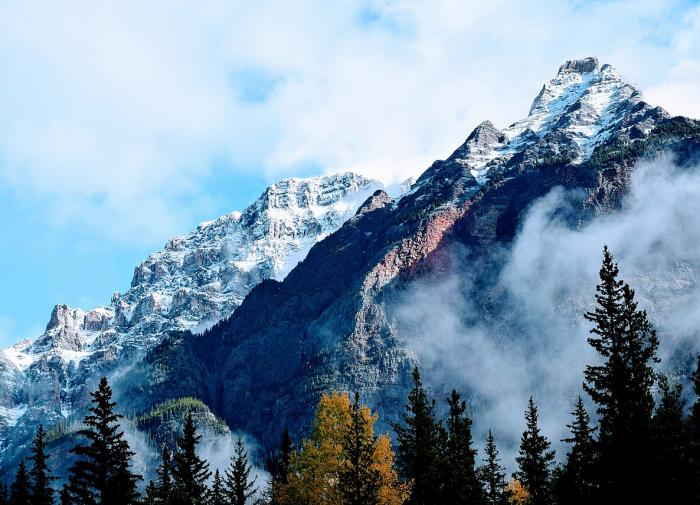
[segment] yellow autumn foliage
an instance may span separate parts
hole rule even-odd
[[[509,494],[509,502],[515,505],[526,505],[529,501],[529,494],[528,492],[519,480],[515,479],[507,484],[506,490]]]
[[[345,463],[343,453],[343,443],[351,422],[351,404],[348,394],[335,392],[323,395],[318,405],[310,438],[304,441],[300,451],[293,455],[288,483],[279,487],[278,499],[281,505],[342,505],[342,498],[339,486],[339,475]],[[383,435],[378,438],[373,458],[373,463],[378,471],[381,480],[380,495],[381,505],[401,505],[408,496],[408,489],[399,483],[397,475],[393,468],[393,460],[394,456],[389,436]],[[368,406],[361,406],[361,413],[367,433],[373,436],[377,416],[372,414]]]

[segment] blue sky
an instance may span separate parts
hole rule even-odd
[[[55,302],[88,308],[108,301],[114,291],[128,288],[134,266],[173,235],[185,233],[198,223],[246,206],[270,183],[280,178],[350,170],[390,181],[417,174],[435,158],[447,156],[482,119],[503,127],[525,115],[532,99],[565,59],[593,55],[617,67],[624,77],[644,91],[647,100],[673,112],[700,118],[700,7],[697,2],[602,1],[480,2],[403,0],[259,2],[219,1],[124,1],[14,2],[0,0],[0,261],[5,268],[0,296],[0,346],[40,334]]]

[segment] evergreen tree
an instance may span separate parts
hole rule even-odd
[[[39,425],[31,450],[31,457],[29,458],[32,462],[30,473],[32,481],[31,490],[33,505],[52,505],[54,500],[54,491],[50,483],[55,479],[51,475],[47,464],[46,443],[46,435],[43,426]]]
[[[682,397],[682,387],[679,383],[673,387],[665,376],[659,376],[660,400],[653,419],[654,445],[655,462],[654,469],[654,495],[658,503],[662,502],[669,505],[693,503],[694,474],[690,454],[690,442],[688,429],[684,418],[685,402]]]
[[[529,505],[548,505],[551,501],[551,466],[554,459],[554,451],[550,451],[550,442],[539,432],[537,408],[531,396],[525,413],[526,423],[526,429],[522,435],[519,454],[516,458],[519,468],[512,476],[523,485],[529,496],[528,501]]]
[[[59,496],[59,501],[60,505],[71,505],[73,504],[69,490],[68,485],[64,484],[64,485],[61,490]]]
[[[220,474],[218,468],[215,472],[214,477],[211,493],[211,497],[210,502],[211,505],[227,505],[226,494],[223,481]]]
[[[594,476],[595,460],[595,442],[593,436],[595,429],[590,426],[590,418],[585,409],[582,398],[579,397],[572,415],[574,420],[568,427],[571,431],[571,437],[562,440],[572,445],[568,454],[566,462],[556,473],[555,483],[557,502],[573,505],[583,505],[592,503],[596,484]]]
[[[158,500],[161,505],[169,505],[171,501],[172,489],[172,470],[171,466],[172,462],[172,456],[170,451],[164,443],[161,454],[161,463],[157,471],[157,483],[156,485]]]
[[[360,403],[359,396],[356,392],[354,401],[350,407],[350,423],[343,441],[343,453],[344,463],[339,476],[339,484],[344,505],[378,505],[380,500],[379,493],[381,484],[379,471],[374,465],[374,456],[377,445],[377,437],[369,429],[369,424],[364,414]]]
[[[429,400],[423,388],[417,366],[412,372],[414,386],[408,397],[408,403],[403,418],[403,425],[394,425],[398,441],[397,458],[397,464],[401,477],[412,484],[411,494],[406,505],[433,505],[440,491],[440,477],[438,473],[438,454],[440,434],[439,428],[434,419],[434,401]]]
[[[115,402],[112,402],[112,392],[107,380],[103,376],[97,390],[91,393],[93,404],[84,420],[85,428],[78,433],[87,439],[88,444],[75,446],[71,451],[80,458],[70,469],[69,492],[72,500],[78,505],[129,505],[137,502],[138,498],[136,483],[142,478],[130,471],[130,461],[134,454],[130,451],[129,446],[119,425],[119,420],[123,417],[114,412]]]
[[[237,440],[234,455],[232,456],[230,465],[225,474],[225,487],[230,505],[245,505],[248,500],[258,489],[254,487],[256,479],[250,480],[250,475],[251,467],[248,462],[248,457],[241,436]]]
[[[618,277],[619,270],[610,252],[605,246],[599,284],[596,288],[596,306],[594,310],[585,314],[585,318],[594,323],[588,343],[604,358],[600,365],[590,365],[586,367],[584,388],[596,404],[600,419],[597,468],[598,489],[602,497],[619,502],[623,501],[636,502],[645,500],[647,492],[638,482],[650,482],[652,469],[651,418],[654,404],[651,390],[655,377],[651,364],[657,361],[658,340],[645,312],[638,309],[633,290]]]
[[[155,483],[151,480],[147,485],[145,491],[144,505],[160,505],[161,503],[159,495],[158,488]]]
[[[294,453],[294,445],[290,436],[289,431],[285,429],[283,433],[280,449],[279,464],[279,479],[280,483],[285,484],[288,482],[288,476],[290,471],[292,456]]]
[[[691,503],[700,504],[700,356],[698,356],[695,370],[690,377],[695,395],[696,399],[691,408],[690,415],[687,424],[689,443],[689,450],[690,468],[692,472],[693,495]]]
[[[488,505],[507,505],[509,502],[509,494],[507,491],[507,483],[505,477],[505,468],[500,465],[499,454],[491,431],[489,429],[485,449],[486,457],[483,464],[479,469],[478,475],[483,490],[484,502]]]
[[[24,460],[21,460],[15,476],[15,480],[11,486],[10,491],[10,496],[9,501],[10,505],[31,505],[30,483],[29,476]]]
[[[195,424],[190,412],[185,417],[182,437],[177,438],[177,450],[174,457],[174,467],[172,468],[173,486],[171,497],[171,503],[177,505],[204,505],[207,497],[207,481],[211,475],[208,463],[197,455],[196,448],[202,436],[197,435]]]
[[[266,502],[270,505],[277,505],[278,501],[277,496],[279,487],[287,484],[291,465],[291,459],[294,452],[294,446],[289,433],[285,428],[282,436],[279,449],[273,452],[266,460],[266,468],[269,474],[269,477],[265,494]]]
[[[466,402],[462,401],[458,392],[453,390],[448,400],[449,408],[449,416],[447,420],[447,434],[446,449],[442,459],[444,468],[443,473],[444,487],[442,496],[445,503],[457,505],[467,504],[474,505],[482,502],[482,495],[480,486],[477,478],[475,464],[476,451],[472,446],[472,438],[471,429],[472,421],[466,413]]]

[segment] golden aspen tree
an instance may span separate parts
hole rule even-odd
[[[324,394],[318,405],[310,437],[302,443],[300,450],[292,456],[287,484],[279,486],[277,500],[282,505],[343,505],[342,494],[340,487],[340,476],[347,464],[344,454],[344,445],[351,422],[351,402],[347,393],[334,392],[329,394]],[[379,492],[381,505],[401,505],[405,500],[408,493],[406,488],[398,482],[397,475],[393,468],[394,456],[389,436],[383,435],[377,438],[371,463],[380,476],[380,488]],[[364,421],[363,428],[369,436],[374,437],[374,428],[377,418],[366,405],[360,407],[361,416]]]

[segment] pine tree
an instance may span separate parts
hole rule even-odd
[[[30,483],[29,476],[24,460],[21,460],[15,476],[15,480],[11,486],[10,491],[11,489],[9,501],[10,505],[31,505]]]
[[[655,460],[654,469],[654,495],[658,503],[662,502],[669,505],[690,504],[693,500],[694,475],[690,453],[690,440],[688,428],[684,418],[685,402],[682,397],[682,386],[678,384],[672,386],[666,376],[659,376],[660,400],[653,419],[654,447]]]
[[[59,501],[60,505],[72,505],[73,503],[69,490],[68,485],[64,484],[59,495]]]
[[[155,483],[151,479],[147,485],[145,491],[144,505],[159,505],[161,504],[159,496],[158,488]]]
[[[208,463],[197,455],[197,446],[201,438],[197,433],[192,414],[188,413],[185,417],[182,437],[177,438],[177,450],[174,457],[174,467],[172,468],[173,486],[171,497],[171,503],[177,505],[204,505],[207,497],[207,482],[211,474]]]
[[[344,505],[379,505],[380,475],[374,464],[374,456],[377,445],[377,437],[369,430],[370,425],[360,404],[359,396],[356,392],[354,401],[350,407],[350,422],[343,441],[343,453],[344,463],[339,476],[339,484]]]
[[[691,503],[700,504],[700,356],[698,356],[695,370],[690,377],[695,395],[695,401],[692,405],[688,422],[689,450],[690,466],[692,473],[692,478],[693,488],[692,492],[693,496]]]
[[[506,489],[507,483],[505,479],[505,468],[500,465],[499,454],[491,431],[489,430],[486,442],[485,450],[486,456],[484,463],[479,469],[478,474],[483,491],[484,501],[486,505],[507,505],[509,501],[509,495]]]
[[[638,309],[633,290],[621,280],[617,279],[619,270],[606,246],[600,273],[600,282],[596,288],[596,308],[584,316],[594,324],[588,342],[603,358],[602,364],[586,366],[584,388],[596,404],[600,419],[596,478],[601,498],[633,502],[645,499],[647,493],[638,482],[650,482],[652,469],[651,418],[654,404],[651,390],[655,377],[651,364],[658,361],[656,355],[658,340],[645,312]]]
[[[280,483],[285,484],[288,482],[288,477],[291,466],[291,460],[294,453],[294,445],[288,430],[285,429],[283,433],[280,449],[279,464],[279,479]]]
[[[453,390],[448,400],[449,408],[449,416],[447,420],[447,435],[446,448],[443,458],[443,475],[444,483],[443,498],[444,502],[456,505],[468,504],[474,505],[482,502],[482,495],[480,486],[477,478],[475,464],[476,451],[473,446],[471,430],[472,421],[466,413],[466,402],[462,401],[458,392]]]
[[[210,502],[211,505],[227,505],[226,494],[223,480],[222,479],[218,468],[215,472],[211,493],[211,497]]]
[[[138,498],[136,483],[142,478],[130,471],[130,461],[134,454],[130,451],[129,446],[119,425],[119,420],[123,417],[114,412],[115,402],[112,402],[112,392],[107,379],[103,377],[96,392],[91,393],[93,405],[84,420],[85,428],[78,433],[87,439],[88,444],[75,446],[71,451],[80,458],[70,469],[69,490],[72,500],[79,505],[129,505],[137,502]]]
[[[278,450],[273,452],[266,460],[266,468],[269,474],[267,488],[264,493],[266,501],[269,505],[278,505],[279,501],[277,497],[279,487],[288,484],[288,479],[291,466],[291,460],[294,453],[294,446],[289,431],[285,429],[282,436],[280,446]]]
[[[523,485],[529,496],[529,505],[548,505],[551,501],[551,466],[554,459],[554,452],[550,450],[550,442],[539,432],[537,408],[531,396],[525,413],[526,423],[526,429],[522,435],[519,454],[516,458],[519,468],[512,476]]]
[[[45,431],[41,424],[38,429],[32,446],[30,459],[32,462],[30,473],[32,481],[31,490],[33,505],[53,505],[54,491],[50,484],[54,479],[50,473],[47,462]]]
[[[440,477],[438,473],[438,453],[440,430],[434,419],[434,401],[429,400],[423,388],[418,367],[413,370],[413,380],[414,386],[408,397],[408,403],[403,419],[403,425],[394,425],[398,441],[397,458],[397,464],[401,477],[412,484],[411,494],[406,505],[433,505],[440,490]]]
[[[573,422],[567,426],[571,431],[571,437],[563,440],[571,445],[566,462],[556,473],[555,484],[557,502],[573,505],[583,505],[592,503],[596,484],[594,476],[595,462],[595,442],[593,436],[595,429],[590,426],[590,418],[586,410],[582,399],[579,395],[574,411],[572,412]]]
[[[172,461],[172,456],[168,447],[164,443],[161,454],[161,463],[157,471],[157,481],[156,485],[158,500],[161,505],[169,505],[171,501],[172,489],[172,471],[171,467]]]
[[[255,477],[251,482],[250,477],[251,467],[248,462],[248,457],[241,437],[237,438],[234,455],[232,456],[230,465],[225,474],[225,487],[229,502],[233,505],[244,505],[248,500],[257,490],[255,487]]]

